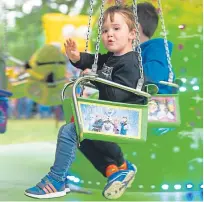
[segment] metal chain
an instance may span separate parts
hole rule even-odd
[[[85,52],[89,51],[88,50],[89,38],[90,36],[91,24],[93,12],[93,0],[90,0],[90,8],[89,13],[88,28],[87,32],[86,43]]]
[[[144,75],[143,70],[142,59],[140,43],[140,39],[139,36],[140,38],[139,29],[139,24],[137,12],[137,4],[136,0],[133,0],[133,12],[135,17],[136,33],[136,40],[134,40],[133,45],[133,50],[137,49],[138,57],[139,66],[140,72],[140,80],[139,78],[138,83],[136,89],[138,90],[142,90],[142,89],[144,82]]]
[[[91,24],[93,12],[93,0],[90,0],[90,5],[89,14],[88,27],[87,31],[86,40],[85,52],[89,51],[88,50],[89,40],[90,36]],[[80,97],[82,97],[85,89],[85,86],[83,85],[81,85],[81,88]],[[81,77],[82,73],[82,71],[80,74]]]
[[[133,1],[133,11],[135,18],[136,32],[136,36],[135,45],[134,49],[137,45],[138,47],[140,43],[140,39],[139,36],[140,38],[139,28],[139,24],[137,12],[137,2],[134,0]]]
[[[98,23],[98,34],[96,42],[96,50],[95,54],[94,63],[92,66],[92,72],[95,73],[97,72],[97,67],[98,57],[100,45],[101,32],[102,30],[103,16],[104,8],[105,0],[102,0],[102,3],[100,7],[100,15]]]
[[[91,26],[92,17],[93,13],[93,0],[88,1],[90,2],[89,16],[88,25],[87,33],[86,38],[85,52],[89,51],[88,50],[89,41]],[[85,89],[85,86],[83,85],[81,85],[81,88],[80,97],[82,97]],[[80,76],[82,76],[83,72],[82,70],[80,73]]]
[[[169,71],[169,75],[168,82],[172,83],[173,81],[174,74],[172,70],[171,58],[170,56],[169,49],[168,45],[167,36],[165,25],[163,14],[161,1],[159,0],[157,0],[159,9],[159,14],[161,21],[162,30],[164,34],[164,43],[167,59]]]

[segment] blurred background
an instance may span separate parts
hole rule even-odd
[[[24,200],[23,191],[30,186],[36,184],[48,170],[53,161],[58,128],[65,123],[60,97],[61,90],[65,82],[51,88],[39,82],[32,82],[27,79],[28,73],[38,80],[43,79],[47,82],[66,80],[79,75],[79,71],[72,66],[64,54],[63,42],[70,36],[76,40],[80,51],[84,51],[86,44],[86,36],[90,6],[88,0],[0,0],[0,89],[8,90],[14,94],[6,101],[8,106],[7,124],[1,125],[0,142],[0,200]],[[162,201],[177,200],[201,200],[203,185],[203,73],[202,65],[203,61],[203,31],[202,12],[203,4],[201,0],[163,0],[162,4],[168,39],[174,43],[172,62],[176,77],[182,79],[183,85],[179,90],[181,125],[163,135],[153,135],[150,129],[146,143],[139,143],[131,147],[127,145],[122,145],[126,158],[137,164],[139,171],[133,186],[130,190],[121,200],[158,200]],[[76,186],[100,190],[106,181],[79,152],[70,172],[70,181]],[[88,51],[94,53],[97,34],[97,22],[101,1],[93,1],[93,14]],[[162,192],[170,194],[158,197],[154,195],[136,195],[135,192],[144,192],[151,193]],[[165,36],[160,25],[153,38]],[[87,97],[96,91],[86,88],[83,96]],[[67,200],[81,199],[78,195],[72,195],[71,199],[67,195]],[[106,0],[105,7],[116,3],[112,0]],[[186,195],[170,195],[171,192],[182,192]],[[98,195],[86,200],[102,200]],[[152,3],[158,8],[157,0],[146,0]],[[125,3],[130,4],[130,0],[124,0]],[[87,170],[83,169],[81,165],[85,165]],[[10,189],[14,193],[8,195]],[[104,52],[103,46],[100,52]]]

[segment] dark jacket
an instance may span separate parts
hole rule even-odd
[[[104,55],[99,54],[98,63],[98,70],[97,72],[100,78],[103,78],[128,87],[135,88],[140,77],[140,71],[138,65],[138,56],[136,52],[132,51],[120,56],[115,56],[111,53],[103,54]],[[99,99],[104,100],[118,102],[128,103],[141,104],[145,104],[147,100],[144,97],[136,95],[132,93],[122,90],[118,88],[112,87],[102,83],[94,82],[99,91]],[[91,68],[94,61],[94,55],[86,53],[80,53],[80,60],[76,63],[72,63],[75,67],[83,70],[87,68]]]

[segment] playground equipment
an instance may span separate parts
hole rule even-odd
[[[147,200],[163,201],[202,200],[196,191],[198,190],[202,191],[201,187],[202,183],[202,141],[203,134],[202,129],[202,101],[198,101],[202,98],[202,91],[193,91],[192,88],[195,85],[190,84],[191,80],[188,75],[198,78],[198,87],[202,80],[200,76],[202,72],[201,64],[202,58],[202,40],[198,39],[200,33],[196,30],[200,27],[202,20],[197,20],[202,13],[194,1],[187,1],[187,2],[171,0],[171,1],[164,1],[165,7],[164,13],[169,7],[173,9],[168,14],[166,19],[170,18],[168,26],[171,38],[175,43],[173,61],[176,62],[176,67],[177,74],[187,79],[187,92],[181,92],[180,98],[182,102],[180,106],[182,111],[182,126],[178,128],[173,132],[168,135],[158,138],[154,136],[148,137],[148,141],[144,144],[140,144],[134,145],[134,148],[124,144],[123,149],[124,153],[129,160],[138,164],[139,169],[137,174],[137,178],[129,190],[122,199],[131,200],[145,200],[143,194],[149,195]],[[79,154],[78,159],[73,165],[72,174],[79,179],[77,185],[88,188],[99,189],[99,195],[101,195],[101,190],[104,186],[106,180],[98,174],[83,156]],[[26,180],[21,184],[27,184],[28,182],[36,180],[35,176],[29,174],[28,178],[23,178],[25,174],[22,170],[18,160],[14,166],[17,153],[15,153],[12,159],[8,160],[9,165],[5,169],[10,174],[10,168],[15,166],[21,170],[18,175],[10,175],[10,185],[19,184],[19,176],[22,175],[22,179]],[[48,150],[49,157],[39,154],[38,158],[35,158],[36,162],[32,162],[33,167],[30,170],[41,172],[40,166],[43,161],[48,168],[50,164],[47,159],[53,159],[52,150]],[[73,200],[73,196],[79,201],[79,195],[76,196],[72,194],[66,196],[65,200]],[[12,195],[7,196],[4,184],[2,184],[2,197],[12,197]],[[24,200],[22,192],[18,191],[18,195],[14,194],[12,200],[20,197]],[[155,199],[154,197],[156,193],[152,194],[152,192],[164,192]],[[96,193],[87,200],[96,200]],[[184,47],[181,52],[176,43]],[[186,28],[181,29],[177,26],[184,24]],[[183,60],[184,56],[189,58],[188,63]],[[2,175],[3,179],[7,181],[7,175]],[[82,195],[80,200],[84,200],[86,196]],[[197,44],[201,48],[193,48]],[[28,157],[27,161],[29,166],[30,158]],[[28,153],[28,147],[24,148]],[[184,31],[186,34],[186,39],[183,33]],[[36,156],[39,149],[36,149]],[[7,152],[8,156],[12,152]],[[195,37],[189,38],[195,34]],[[185,73],[185,67],[188,69]],[[23,162],[26,159],[21,158]],[[82,165],[86,166],[85,170]],[[189,8],[189,12],[185,12]],[[51,147],[49,143],[48,149]],[[22,155],[21,151],[18,155]],[[15,193],[16,186],[13,191]],[[176,20],[173,19],[176,15]],[[192,12],[194,17],[192,19]],[[23,190],[24,186],[20,189]],[[97,200],[103,200],[102,198]]]

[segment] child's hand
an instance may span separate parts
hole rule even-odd
[[[82,73],[82,75],[91,73],[92,71],[93,70],[86,68],[88,69],[85,69]]]
[[[64,44],[67,57],[74,63],[75,63],[80,60],[80,53],[77,48],[76,42],[73,40],[69,38]]]

